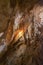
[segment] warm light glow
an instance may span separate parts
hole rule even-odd
[[[17,36],[18,37],[20,38],[23,34],[23,31],[20,31]]]
[[[20,30],[17,35],[16,34],[15,41],[16,41],[21,37],[22,37],[24,33],[23,30]]]

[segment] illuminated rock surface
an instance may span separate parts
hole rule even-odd
[[[10,25],[9,24],[9,23],[8,19],[9,21],[10,15],[12,12],[12,10],[9,5],[10,4],[9,0],[0,0],[1,4],[0,5],[0,46],[1,44],[1,40],[5,38],[6,40],[7,38],[8,43],[11,38],[13,34],[14,31],[15,33],[15,30],[23,28],[26,29],[29,29],[25,31],[27,32],[25,32],[24,36],[21,37],[15,45],[10,45],[12,46],[8,47],[7,53],[6,51],[5,53],[0,59],[0,65],[43,65],[43,0],[41,0],[35,4],[35,0],[33,0],[33,4],[32,1],[28,0],[24,0],[24,1],[19,0],[18,2],[20,7],[19,8],[20,12],[18,13],[18,8],[17,11],[14,11],[14,16],[12,16],[10,20],[11,22],[14,21],[14,26],[12,22]],[[32,28],[33,26],[31,25],[34,25],[33,31],[32,32]],[[29,24],[28,28],[26,28],[26,24],[27,26]],[[17,22],[24,22],[20,24],[20,23]],[[19,13],[22,12],[22,15],[20,14]],[[10,26],[8,28],[8,24]],[[14,41],[11,43],[12,44]],[[28,3],[27,1],[28,1],[29,1]],[[26,1],[27,3],[26,5]],[[31,6],[32,4],[32,8]],[[13,29],[12,27],[13,25]],[[19,16],[20,15],[22,16]],[[6,35],[7,34],[9,35]]]

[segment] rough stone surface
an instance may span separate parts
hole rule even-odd
[[[31,9],[31,6],[30,4],[29,10],[30,8],[31,10],[28,12],[28,9],[27,11],[28,7],[27,9],[26,8],[27,7],[29,3],[26,5],[25,4],[25,2],[22,6],[22,4],[18,4],[21,6],[20,7],[24,6],[25,5],[24,10],[23,9],[22,11],[22,7],[21,10],[24,14],[24,17],[22,17],[22,21],[21,19],[18,21],[21,21],[25,22],[26,21],[26,23],[29,23],[30,27],[27,28],[29,28],[27,32],[26,31],[25,35],[27,34],[31,35],[28,37],[30,38],[29,40],[27,36],[26,36],[27,38],[22,40],[23,39],[19,40],[20,41],[16,43],[18,44],[12,46],[8,48],[8,51],[4,54],[6,55],[2,55],[4,56],[0,59],[0,65],[43,65],[43,2],[42,4],[43,0],[41,0],[36,4],[34,5],[33,9]],[[0,0],[1,3],[0,6],[1,4],[0,9],[0,33],[6,30],[7,30],[8,22],[9,17],[12,11],[10,8],[9,3],[9,1],[7,0]],[[35,21],[34,22],[34,35],[32,38],[31,27],[33,25],[31,25],[33,21]],[[0,40],[4,38],[2,34],[2,37],[0,37]],[[15,22],[15,18],[16,18],[14,15],[14,20]],[[29,22],[27,22],[28,20],[27,19],[29,18]],[[18,3],[22,2],[19,0],[19,2]],[[33,1],[32,5],[34,2],[34,0]],[[22,27],[24,25],[23,23]],[[26,11],[25,12],[25,8],[26,10]],[[8,29],[8,31],[7,34],[9,31]],[[22,41],[25,40],[27,41]],[[34,15],[34,19],[33,17]],[[32,18],[33,20],[32,22]],[[30,0],[29,1],[30,3]],[[16,13],[15,14],[16,16]]]

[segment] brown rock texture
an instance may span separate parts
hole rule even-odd
[[[1,41],[3,40],[1,39],[5,39],[9,44],[9,42],[12,38],[14,34],[15,30],[16,32],[17,30],[23,28],[21,29],[25,30],[25,32],[23,36],[19,38],[15,44],[13,46],[12,43],[14,43],[14,39],[13,40],[11,43],[12,44],[8,46],[7,52],[5,52],[5,53],[0,59],[0,65],[43,65],[43,0],[37,1],[39,0],[23,0],[25,1],[21,0],[16,1],[18,0],[12,0],[13,1],[9,0],[0,0],[0,33],[3,32],[5,33],[0,37],[0,40]],[[15,5],[13,2],[15,1]],[[10,2],[12,2],[11,4],[10,6]],[[15,34],[15,37],[14,38],[17,36]],[[1,43],[0,41],[0,43],[1,45]]]

